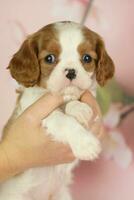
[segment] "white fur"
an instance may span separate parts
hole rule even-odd
[[[62,196],[61,200],[72,200],[68,190],[68,186],[71,181],[71,172],[77,163],[77,160],[72,163],[63,165],[48,167],[37,168],[35,169],[31,169],[18,176],[15,177],[10,180],[3,183],[0,187],[0,199],[3,200],[25,200],[23,199],[30,200],[34,199],[41,200],[45,199],[47,200],[49,199],[49,195],[53,194],[55,200],[60,200],[59,198],[60,194]],[[78,159],[89,160],[95,159],[98,155],[100,151],[99,141],[89,131],[85,129],[72,117],[66,115],[59,110],[55,110],[53,113],[43,120],[42,125],[48,129],[48,134],[51,134],[55,140],[66,143],[70,145],[74,154]],[[34,102],[40,97],[48,91],[44,89],[37,87],[33,87],[31,88],[25,88],[23,94],[21,98],[19,107],[18,114],[19,115],[30,105]],[[67,113],[72,115],[71,108],[69,112],[69,106],[67,103],[68,109]]]
[[[92,160],[96,158],[100,152],[100,144],[98,140],[90,131],[82,126],[78,121],[87,124],[87,121],[92,117],[92,112],[90,108],[86,105],[77,101],[74,102],[70,102],[66,104],[65,112],[64,114],[64,110],[58,109],[51,113],[47,118],[42,121],[42,126],[47,128],[47,132],[52,135],[54,140],[69,144],[73,152],[77,159],[73,163],[69,164],[31,169],[26,171],[20,175],[13,178],[5,182],[0,185],[0,200],[49,200],[50,196],[52,197],[51,200],[71,200],[72,198],[69,191],[68,186],[71,182],[71,176],[72,170],[78,162],[78,159],[88,160]],[[66,96],[70,97],[71,96],[73,100],[79,98],[84,89],[88,89],[92,85],[92,81],[90,78],[90,74],[85,71],[82,66],[79,60],[79,55],[77,51],[77,46],[83,41],[83,37],[79,25],[71,24],[62,24],[58,23],[55,28],[59,31],[59,35],[60,43],[62,48],[62,52],[60,56],[60,61],[51,74],[48,78],[47,85],[47,89],[41,88],[35,86],[31,88],[25,88],[19,103],[17,110],[18,116],[29,106],[44,94],[49,91],[54,92],[60,92]],[[75,68],[77,71],[77,78],[70,84],[69,80],[65,77],[65,73],[64,71],[67,67],[71,68]],[[96,91],[94,88],[92,92]]]

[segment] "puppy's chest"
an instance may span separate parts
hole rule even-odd
[[[74,161],[73,163],[69,164],[61,165],[53,167],[48,167],[33,169],[27,171],[23,173],[20,177],[21,180],[22,178],[22,182],[24,181],[28,183],[27,187],[28,186],[26,191],[24,192],[26,195],[35,197],[35,199],[40,199],[39,196],[45,195],[45,196],[49,195],[49,193],[50,191],[55,192],[54,190],[59,188],[64,184],[69,184],[71,179],[71,172],[72,170],[76,165],[78,161]],[[32,89],[28,88],[30,89],[26,89],[19,100],[18,106],[16,108],[16,117],[18,116],[28,107],[43,95],[47,92],[38,88],[30,88]],[[65,111],[65,107],[66,105],[67,104],[63,105],[59,108],[63,112]],[[19,178],[17,176],[17,178],[16,180]],[[15,180],[16,184],[18,184],[17,183]],[[19,187],[19,186],[20,185],[16,186]]]
[[[60,188],[64,186],[70,185],[72,181],[72,177],[71,172],[74,167],[77,163],[79,161],[76,161],[70,164],[61,165],[57,166],[40,168],[32,169],[24,173],[24,174],[22,178],[23,181],[25,176],[25,179],[29,180],[29,188],[27,187],[26,191],[23,193],[28,197],[32,197],[30,198],[34,199],[42,200],[42,197],[46,196],[44,197],[48,200],[50,195],[51,197],[51,194],[54,194],[60,191]]]

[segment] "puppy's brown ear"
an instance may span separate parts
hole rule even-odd
[[[114,68],[115,70],[114,64],[112,60],[108,54],[105,49],[105,46],[103,40],[98,36],[97,44],[96,48],[98,59],[97,58],[96,74],[96,79],[98,83],[102,86],[104,86],[107,80],[113,77],[114,73]]]
[[[26,40],[25,40],[19,50],[13,57],[10,62],[9,65],[8,69],[10,69],[10,72],[13,78],[18,82],[26,87],[28,87],[32,86],[36,84],[39,78],[40,73],[40,69],[37,57],[38,50],[37,46],[37,42],[31,39],[31,38]]]

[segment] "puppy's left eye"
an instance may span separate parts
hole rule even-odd
[[[55,55],[51,54],[50,54],[46,56],[44,60],[45,60],[46,63],[51,64],[55,63],[56,59]]]
[[[82,58],[82,61],[85,63],[90,63],[92,61],[92,57],[88,54],[84,54]]]

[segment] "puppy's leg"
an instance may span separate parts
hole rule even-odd
[[[100,144],[99,140],[89,131],[87,130],[81,125],[79,123],[77,120],[70,116],[65,115],[65,114],[58,110],[55,111],[45,119],[43,121],[43,126],[47,128],[48,133],[49,133],[54,136],[54,139],[61,142],[65,143],[69,143],[74,154],[76,158],[84,160],[92,160],[98,157],[98,155],[100,152],[101,151]]]
[[[76,118],[77,120],[78,121],[87,128],[88,128],[89,124],[89,122],[93,116],[93,112],[90,106],[85,103],[81,102],[77,100],[73,100],[75,101],[70,101],[70,102],[66,104],[65,111],[65,113]]]

